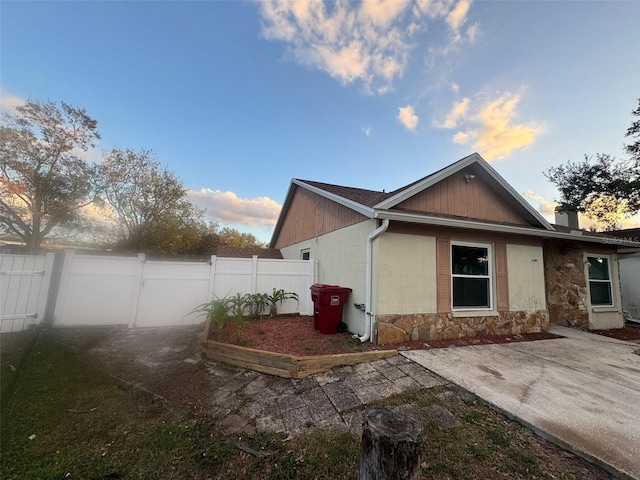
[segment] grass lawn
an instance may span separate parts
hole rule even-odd
[[[357,479],[360,445],[360,437],[346,430],[321,430],[289,440],[278,435],[262,434],[239,440],[245,446],[264,455],[255,456],[237,448],[238,438],[226,435],[211,416],[183,409],[117,387],[116,382],[87,357],[76,353],[61,342],[55,331],[41,333],[17,373],[1,413],[1,478],[6,479],[184,479]],[[458,426],[446,431],[431,423],[425,424],[423,467],[423,478],[443,479],[508,478],[536,479],[609,478],[606,474],[544,441],[470,398],[449,395],[442,389],[420,390],[390,397],[382,403],[390,406],[411,403],[425,408],[436,403],[445,407],[456,417]],[[16,354],[2,351],[2,374]]]

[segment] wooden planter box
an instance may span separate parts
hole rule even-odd
[[[313,374],[329,370],[335,366],[350,365],[395,356],[399,353],[395,350],[385,350],[354,353],[308,356],[301,357],[264,351],[209,340],[204,342],[202,347],[204,356],[211,360],[254,370],[260,372],[287,378],[303,378]]]

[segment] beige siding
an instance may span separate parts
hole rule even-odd
[[[366,220],[365,216],[339,204],[307,190],[297,187],[275,244],[275,248],[281,248],[296,244],[300,242],[314,238]]]
[[[445,215],[451,215],[486,221],[524,225],[528,225],[527,221],[498,195],[478,176],[472,181],[466,182],[464,178],[465,174],[473,173],[469,170],[464,170],[454,175],[449,177],[397,205],[395,208],[421,212]]]
[[[546,308],[543,252],[542,247],[511,244],[507,244],[508,287],[509,293],[509,306],[512,311],[540,310]]]
[[[375,257],[379,259],[375,266],[374,278],[378,278],[377,291],[377,308],[373,310],[378,314],[407,314],[414,313],[435,312],[437,307],[436,284],[437,280],[436,267],[436,239],[432,237],[411,236],[399,234],[389,234],[385,233],[375,241],[377,253]]]
[[[618,259],[618,256],[614,254],[609,254],[612,284],[613,307],[596,307],[589,305],[589,329],[603,329],[624,328],[624,319],[622,315],[622,305]],[[588,278],[587,256],[598,255],[592,250],[587,250],[584,254],[584,262],[585,276],[587,280],[587,290],[589,289]],[[590,294],[586,297],[590,300]]]
[[[364,330],[364,312],[355,308],[353,303],[365,303],[365,282],[366,248],[367,237],[376,227],[376,221],[369,220],[308,240],[280,249],[284,259],[299,259],[301,250],[309,249],[311,259],[316,260],[316,283],[332,284],[350,288],[353,290],[343,311],[343,317],[348,326],[350,331],[362,334]]]

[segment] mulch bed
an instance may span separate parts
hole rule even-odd
[[[233,344],[255,349],[298,356],[349,353],[391,349],[409,350],[491,344],[497,344],[563,338],[546,332],[514,335],[491,335],[479,337],[470,337],[447,340],[434,340],[407,342],[385,345],[375,345],[370,342],[361,343],[358,339],[354,339],[350,333],[342,333],[326,335],[313,329],[313,317],[305,316],[283,316],[281,317],[246,320],[242,329],[232,324],[228,324],[221,330],[213,326],[210,336],[211,340]]]
[[[630,341],[636,343],[640,343],[640,325],[629,325],[629,324],[623,328],[619,329],[603,330],[592,330],[589,332],[621,340]]]

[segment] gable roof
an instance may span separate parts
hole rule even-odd
[[[535,234],[539,236],[547,236],[568,235],[555,228],[510,185],[478,153],[474,153],[433,173],[391,192],[377,191],[299,179],[292,179],[289,190],[272,236],[271,245],[275,244],[297,188],[303,188],[355,211],[371,219],[387,219],[413,223],[419,223],[476,229],[502,231],[523,234]],[[527,221],[529,225],[519,226],[497,222],[483,221],[456,216],[434,213],[409,211],[393,207],[463,170],[468,169],[485,183],[507,204]],[[590,241],[602,241],[592,237]]]
[[[536,210],[477,153],[474,153],[436,172],[393,192],[390,197],[373,206],[379,209],[390,209],[407,199],[468,167],[473,167],[474,173],[478,174],[495,191],[500,193],[504,200],[528,217],[532,224],[536,224],[548,230],[554,229],[537,210]]]

